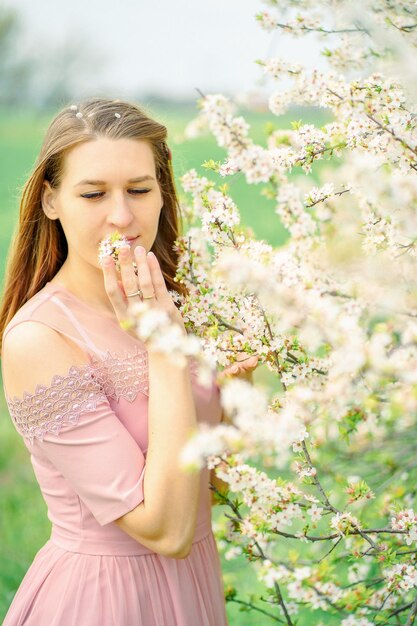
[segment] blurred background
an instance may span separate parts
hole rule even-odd
[[[251,125],[251,138],[265,147],[265,132],[268,127],[290,127],[290,120],[301,119],[306,123],[326,121],[323,111],[303,109],[275,118],[267,109],[267,95],[272,89],[264,80],[255,59],[284,54],[291,59],[321,66],[318,49],[314,42],[284,40],[280,32],[266,33],[257,26],[255,15],[264,5],[248,0],[211,0],[207,3],[178,0],[174,3],[165,0],[153,3],[136,0],[105,1],[99,0],[60,2],[49,0],[14,0],[0,4],[0,255],[0,278],[2,285],[7,254],[14,227],[18,219],[20,192],[36,158],[46,128],[59,109],[87,96],[104,96],[135,101],[168,127],[168,142],[173,154],[174,170],[181,199],[179,177],[192,167],[202,174],[208,174],[200,165],[207,159],[223,160],[227,154],[208,136],[185,140],[184,128],[198,113],[196,102],[200,94],[219,93],[233,98],[241,106],[239,111]],[[36,553],[49,537],[50,525],[25,446],[12,425],[2,391],[0,391],[0,491],[1,495],[0,538],[2,549],[0,557],[0,617],[2,621],[14,594]],[[283,244],[287,235],[274,212],[274,201],[261,195],[259,186],[246,184],[237,174],[230,182],[230,193],[240,209],[243,223],[251,226],[256,237],[275,245]],[[243,558],[227,562],[222,558],[225,587],[236,582],[239,590],[248,594],[261,588]],[[227,607],[230,625],[249,626],[260,623],[258,615],[239,612],[239,604],[229,603]],[[213,508],[213,521],[221,517],[223,506]],[[257,370],[254,375],[262,377],[265,373]],[[217,179],[211,171],[207,176]]]
[[[160,100],[181,103],[193,103],[197,95],[196,89],[236,96],[253,88],[260,74],[254,59],[284,52],[293,59],[318,63],[320,59],[318,48],[313,44],[307,48],[305,42],[286,39],[277,31],[266,33],[256,24],[255,13],[266,8],[262,3],[251,0],[211,0],[207,3],[178,0],[174,3],[164,0],[152,3],[141,0],[88,0],[73,0],[67,3],[50,0],[3,0],[0,6],[1,102],[7,105],[20,105],[25,102],[34,106],[53,107],[63,101],[99,91],[123,97]]]
[[[39,105],[54,105],[59,100],[78,97],[87,91],[103,91],[131,97],[164,99],[177,102],[193,102],[196,96],[195,88],[233,93],[250,87],[256,77],[255,56],[265,53],[265,39],[254,19],[254,3],[247,0],[227,2],[192,3],[186,0],[170,3],[166,1],[151,3],[138,0],[124,0],[113,2],[73,0],[69,3],[46,0],[36,3],[26,0],[14,0],[3,5],[2,32],[5,27],[9,33],[2,43],[2,60],[8,57],[9,63],[3,63],[5,72],[13,69],[14,79],[6,83],[7,94],[2,90],[4,102],[14,104],[22,102],[23,98]]]

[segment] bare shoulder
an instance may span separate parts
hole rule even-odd
[[[66,375],[72,366],[81,367],[88,364],[88,358],[77,345],[58,332],[44,324],[34,321],[26,320],[9,330],[4,342],[2,355],[3,367],[3,382],[6,393],[9,397],[22,395],[24,391],[30,393],[35,391],[37,385],[49,385],[54,375]]]

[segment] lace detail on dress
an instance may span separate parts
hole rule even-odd
[[[64,424],[76,424],[79,417],[83,412],[95,410],[98,403],[107,399],[100,383],[96,378],[95,370],[91,365],[79,366],[72,366],[66,376],[54,375],[51,384],[47,386],[37,385],[35,392],[31,394],[24,392],[21,399],[14,397],[7,400],[9,411],[18,432],[24,437],[29,439],[32,445],[35,438],[42,441],[46,433],[58,434]]]
[[[111,354],[108,350],[104,358],[92,357],[92,361],[96,371],[97,378],[101,384],[107,397],[118,401],[122,397],[130,402],[135,400],[139,392],[149,397],[148,360],[148,352],[138,347],[132,352],[126,351],[122,353]],[[195,359],[191,358],[189,361],[190,375],[196,379],[198,372],[198,365]]]
[[[50,386],[37,385],[34,393],[24,392],[22,398],[15,397],[7,399],[8,408],[17,430],[22,436],[29,439],[32,445],[35,438],[42,441],[46,433],[50,432],[57,435],[64,424],[76,424],[81,413],[94,410],[99,402],[112,398],[118,401],[122,397],[130,402],[134,401],[139,392],[149,396],[148,373],[148,353],[138,348],[133,352],[126,351],[122,354],[112,354],[108,351],[104,359],[91,355],[91,364],[71,367],[66,376],[54,375]],[[197,376],[197,362],[192,357],[189,362],[190,374],[193,378]]]
[[[114,399],[118,401],[122,397],[132,403],[140,392],[149,396],[148,375],[148,357],[147,352],[138,348],[133,352],[124,352],[124,354],[112,354],[108,351],[103,359],[92,357],[96,373],[97,379],[101,384],[107,397]]]

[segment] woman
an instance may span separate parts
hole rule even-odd
[[[177,259],[173,244],[178,235],[179,212],[165,128],[133,104],[105,99],[90,99],[62,110],[49,126],[35,167],[23,190],[19,226],[9,254],[0,319],[3,381],[10,414],[30,453],[32,465],[44,497],[52,527],[51,537],[37,554],[15,596],[3,623],[7,626],[217,626],[227,624],[219,557],[211,527],[210,471],[204,467],[199,473],[187,474],[178,467],[178,453],[201,420],[216,425],[222,418],[218,386],[214,379],[210,388],[199,386],[193,362],[175,367],[165,354],[152,351],[130,331],[123,330],[119,322],[126,317],[128,303],[145,298],[155,307],[163,307],[186,333],[182,318],[168,290],[184,293],[184,287],[174,282]],[[97,257],[99,241],[116,230],[130,239],[131,247],[120,258],[120,275],[111,257],[102,267]]]

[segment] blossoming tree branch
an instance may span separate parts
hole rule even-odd
[[[245,559],[265,588],[265,595],[245,597],[233,586],[227,589],[227,599],[257,613],[262,623],[303,623],[369,626],[376,624],[414,624],[417,613],[417,454],[417,292],[416,288],[417,204],[416,79],[417,3],[409,1],[333,2],[317,0],[269,0],[256,15],[260,28],[294,38],[318,38],[328,69],[321,70],[280,58],[256,59],[260,70],[272,83],[268,106],[274,125],[260,146],[250,139],[250,127],[231,100],[219,94],[201,94],[199,115],[187,127],[188,138],[210,131],[226,154],[224,162],[206,161],[207,177],[191,169],[181,179],[186,201],[187,232],[176,242],[182,258],[176,279],[188,286],[189,296],[176,296],[192,340],[182,351],[218,368],[224,419],[217,428],[200,427],[183,452],[182,462],[190,469],[209,465],[226,487],[213,487],[225,516],[215,532],[226,559]],[[241,175],[276,203],[271,223],[281,221],[290,237],[279,249],[254,238],[252,231],[243,225],[228,182]],[[290,129],[280,129],[280,116],[294,104],[326,108],[330,120],[321,127],[295,120]],[[257,365],[270,370],[276,386],[253,382],[251,371]],[[219,187],[209,177],[211,169],[225,178]],[[176,353],[182,349],[174,339]]]

